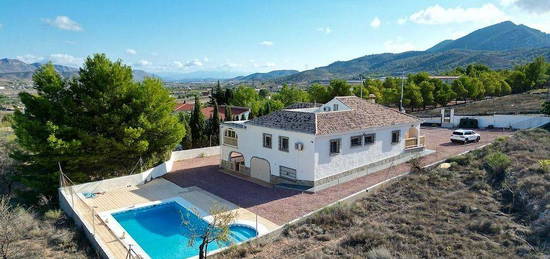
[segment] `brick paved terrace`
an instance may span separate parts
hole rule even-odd
[[[409,168],[408,163],[400,164],[360,178],[328,188],[313,194],[303,193],[296,191],[265,187],[226,174],[219,171],[219,156],[205,157],[179,161],[174,164],[173,171],[165,175],[164,178],[182,187],[197,186],[211,193],[251,211],[279,225],[283,224],[340,199],[362,190],[394,176],[408,172]],[[481,142],[464,145],[450,143],[449,138],[453,130],[438,128],[427,128],[423,127],[420,134],[425,136],[427,148],[437,151],[423,158],[423,164],[429,164],[447,158],[489,143],[499,136],[509,135],[513,132],[498,130],[476,130],[481,136]]]

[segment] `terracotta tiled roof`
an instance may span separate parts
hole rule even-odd
[[[257,117],[245,123],[249,124],[266,127],[308,133],[315,133],[315,114],[310,112],[304,112],[288,110],[279,110],[264,116]]]
[[[312,108],[319,107],[323,104],[315,103],[299,102],[285,107],[285,109],[295,109]]]
[[[191,112],[194,108],[194,103],[178,103],[175,108],[174,111],[179,112],[185,112],[183,111]],[[248,107],[231,106],[231,109],[232,115],[236,116],[240,116],[241,114],[246,112],[250,110]],[[201,109],[202,112],[207,119],[211,118],[213,116],[213,112],[214,108],[210,106]],[[219,108],[219,113],[220,119],[225,120],[225,110],[226,106],[224,105],[220,105]]]
[[[393,125],[411,123],[417,123],[421,121],[414,116],[401,113],[397,110],[373,103],[355,96],[348,96],[344,97],[335,97],[347,106],[352,110],[325,112],[310,112],[287,110],[283,110],[259,117],[247,122],[249,124],[267,127],[301,132],[318,135],[327,135],[368,128],[389,126]]]

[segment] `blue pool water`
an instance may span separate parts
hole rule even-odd
[[[152,259],[177,258],[185,258],[198,255],[198,248],[201,241],[197,239],[192,247],[188,246],[191,231],[189,226],[197,230],[205,227],[208,223],[174,201],[157,205],[149,206],[111,214],[125,230],[141,247]],[[232,243],[236,243],[244,241],[256,236],[257,231],[247,226],[237,225],[230,226]],[[215,242],[209,244],[208,251],[212,251],[227,245],[220,246]],[[182,224],[183,220],[187,221],[186,225]]]

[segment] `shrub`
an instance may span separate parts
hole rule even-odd
[[[550,173],[550,160],[539,160],[538,162],[541,170],[544,173]]]
[[[321,226],[327,226],[325,227],[336,226],[350,226],[354,224],[354,216],[352,211],[349,206],[341,205],[334,205],[336,206],[329,207],[322,210],[317,214],[307,221],[307,223],[314,224]]]
[[[482,220],[480,221],[475,221],[470,224],[469,227],[470,230],[474,231],[479,233],[492,235],[499,234],[502,230],[502,226],[495,222],[488,220]]]
[[[492,152],[485,156],[485,161],[486,167],[490,174],[491,180],[496,183],[501,182],[505,177],[505,170],[510,166],[511,162],[510,158],[506,154],[499,152]]]
[[[45,212],[44,215],[45,219],[55,221],[59,220],[62,217],[63,213],[61,210],[57,209],[53,209]]]
[[[371,228],[367,227],[360,232],[349,235],[343,242],[342,245],[347,246],[356,247],[360,247],[366,249],[374,248],[382,246],[385,242],[383,235],[379,232]]]
[[[366,255],[366,258],[369,259],[391,259],[392,257],[392,256],[389,250],[386,248],[382,246],[380,247],[374,248],[368,251]]]
[[[464,166],[469,165],[471,161],[471,155],[467,154],[459,156],[453,157],[452,157],[446,160],[447,163],[455,163],[459,165]]]

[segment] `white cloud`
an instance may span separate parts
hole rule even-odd
[[[187,61],[188,62],[174,61],[173,63],[176,68],[186,68],[197,67],[201,67],[203,66],[203,62],[202,62],[198,59],[193,59],[195,60]]]
[[[203,59],[204,62],[209,62],[209,58],[205,56]]]
[[[401,25],[406,23],[407,19],[408,18],[399,18],[397,21],[397,23]]]
[[[543,14],[549,12],[550,12],[550,1],[546,0],[516,0],[518,1],[514,1],[514,4],[520,8],[527,11],[531,13],[539,14]]]
[[[395,53],[399,53],[416,49],[413,43],[403,41],[403,39],[399,38],[395,40],[391,40],[384,42],[384,47],[386,52]]]
[[[269,68],[277,66],[276,65],[276,64],[272,62],[267,62],[264,66]]]
[[[203,66],[203,64],[200,60],[196,59],[194,59],[194,60],[186,62],[184,65],[186,67],[195,67],[199,66],[197,67]]]
[[[271,41],[263,41],[259,43],[260,45],[267,46],[272,46],[275,44]]]
[[[235,68],[241,67],[243,66],[242,64],[234,63],[230,61],[225,61],[227,62],[223,64],[218,67],[218,68],[223,69],[230,69],[228,70]]]
[[[39,62],[45,59],[42,57],[35,56],[31,54],[27,54],[22,56],[17,56],[16,59],[17,59],[24,62],[29,64]]]
[[[143,60],[139,60],[136,64],[136,65],[141,66],[149,66],[153,64],[150,61],[142,59]]]
[[[176,68],[182,68],[184,65],[182,62],[178,61],[174,61],[173,63]]]
[[[380,27],[381,23],[381,20],[377,17],[376,17],[371,21],[370,25],[371,27],[376,28]]]
[[[460,7],[452,8],[444,8],[437,4],[412,14],[409,18],[410,21],[420,24],[442,24],[457,23],[474,22],[491,23],[507,19],[507,17],[499,8],[494,5],[489,3],[477,8],[464,8]]]
[[[500,5],[501,5],[505,7],[507,7],[515,3],[518,0],[501,0],[499,1]]]
[[[127,49],[124,51],[128,54],[132,55],[136,55],[137,54],[136,50],[132,49]]]
[[[63,30],[78,31],[82,31],[83,29],[80,24],[70,19],[69,17],[65,16],[58,16],[54,19],[43,19],[44,22],[50,25]]]
[[[328,27],[320,27],[316,29],[316,30],[325,34],[329,34],[333,31],[332,30],[331,28],[327,26]]]
[[[77,66],[77,67],[81,66],[84,60],[85,59],[76,57],[66,54],[51,54],[49,58],[54,64],[66,65],[67,66]]]

